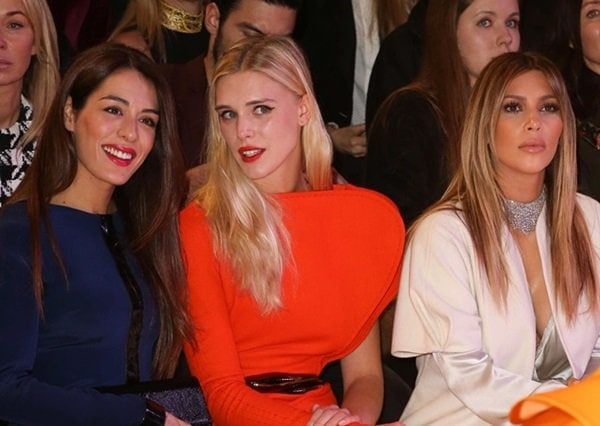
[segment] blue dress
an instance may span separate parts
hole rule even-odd
[[[44,286],[44,308],[42,317],[36,306],[32,291],[30,233],[25,203],[3,207],[0,211],[0,419],[16,424],[73,425],[139,425],[144,415],[145,405],[143,398],[131,395],[119,396],[99,393],[94,387],[122,385],[126,383],[133,362],[138,370],[139,381],[150,380],[154,347],[158,336],[160,321],[150,290],[133,257],[125,250],[125,257],[136,282],[143,309],[136,311],[139,321],[135,325],[134,302],[108,245],[101,227],[107,219],[116,222],[117,235],[121,235],[118,215],[96,215],[66,207],[49,205],[48,213],[68,279],[53,255],[47,236],[42,226],[42,270]]]

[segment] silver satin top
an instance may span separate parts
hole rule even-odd
[[[566,384],[567,380],[572,376],[572,370],[555,326],[554,320],[551,316],[536,350],[533,379],[540,382],[553,379],[558,380]]]

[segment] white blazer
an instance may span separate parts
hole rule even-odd
[[[459,211],[441,211],[428,216],[418,227],[406,250],[396,308],[391,354],[398,357],[417,357],[418,375],[415,389],[400,420],[409,425],[465,425],[508,424],[507,415],[512,405],[527,395],[565,386],[557,381],[537,382],[532,379],[536,350],[536,330],[533,306],[518,246],[506,227],[502,232],[508,268],[509,286],[506,309],[499,307],[492,297],[483,268],[479,265],[471,237]],[[587,299],[582,300],[576,320],[570,325],[555,304],[549,241],[544,209],[541,214],[535,230],[538,241],[543,271],[556,328],[575,377],[582,378],[591,357],[600,357],[600,316],[589,311]],[[577,199],[588,225],[596,258],[596,267],[600,272],[600,204],[588,197],[578,194]]]

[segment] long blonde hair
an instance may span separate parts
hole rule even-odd
[[[494,166],[494,136],[500,110],[507,87],[512,80],[523,73],[534,70],[542,72],[559,103],[563,125],[557,151],[550,165],[546,168],[545,181],[548,193],[546,214],[550,239],[550,248],[552,259],[552,270],[557,302],[569,320],[574,320],[581,296],[586,294],[593,309],[597,308],[597,295],[594,257],[589,232],[580,209],[576,202],[576,140],[575,121],[566,88],[559,71],[554,64],[542,56],[534,53],[507,53],[496,58],[485,68],[475,85],[467,110],[461,141],[461,161],[460,166],[447,191],[442,198],[424,217],[434,211],[454,208],[459,203],[480,261],[486,272],[491,290],[499,304],[505,305],[508,289],[507,267],[501,236],[507,222],[502,193],[497,182],[497,176]]]
[[[278,82],[299,96],[306,96],[310,119],[302,129],[301,140],[306,179],[312,190],[327,190],[332,188],[331,160],[332,147],[314,96],[309,70],[301,51],[291,39],[284,37],[260,37],[246,39],[237,43],[223,55],[216,65],[209,91],[208,174],[207,182],[197,194],[196,200],[204,210],[214,238],[216,254],[230,262],[234,275],[242,290],[249,292],[265,314],[282,306],[281,291],[281,281],[285,266],[292,263],[287,230],[283,224],[278,202],[260,190],[243,172],[237,163],[226,143],[220,129],[219,118],[215,108],[215,87],[221,77],[244,71],[259,72]]]
[[[57,37],[53,17],[45,0],[22,0],[25,11],[33,29],[36,54],[32,57],[30,65],[24,77],[23,92],[26,98],[31,102],[33,110],[32,124],[19,143],[22,147],[36,140],[39,136],[44,118],[49,110],[60,81],[59,68],[59,61]]]

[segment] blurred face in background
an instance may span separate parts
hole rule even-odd
[[[580,15],[580,28],[582,47],[584,60],[588,68],[600,76],[600,0],[583,0]]]
[[[34,39],[34,31],[21,0],[0,0],[0,86],[15,84],[22,86],[24,76],[28,69],[31,61],[31,57],[35,54]]]
[[[517,51],[520,46],[519,22],[520,20],[518,0],[474,0],[462,13],[459,17],[457,25],[457,42],[463,64],[469,76],[472,86],[484,67],[494,58],[503,53]]]
[[[220,57],[222,53],[238,41],[251,36],[270,35],[290,36],[294,30],[297,11],[281,5],[270,4],[262,0],[240,0],[225,19],[220,19],[218,8],[215,3],[209,3],[206,12],[207,30],[216,37],[213,52],[215,62]]]

